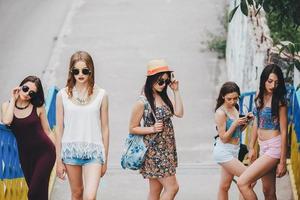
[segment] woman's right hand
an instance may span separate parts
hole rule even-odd
[[[67,179],[65,178],[66,174],[66,168],[63,162],[60,160],[61,161],[57,161],[56,166],[56,173],[57,177],[58,177],[63,180]]]
[[[163,122],[162,121],[158,121],[154,124],[153,128],[153,132],[155,133],[162,132],[163,128]]]
[[[248,160],[249,158],[250,163],[252,163],[256,160],[257,156],[256,151],[253,149],[249,149],[248,156]]]
[[[16,87],[12,90],[11,95],[11,97],[15,102],[17,98],[18,98],[20,90],[20,87]]]
[[[235,119],[235,123],[234,121],[236,127],[241,126],[243,126],[247,124],[247,117],[241,117],[236,120]]]

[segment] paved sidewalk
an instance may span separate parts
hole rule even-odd
[[[169,62],[180,82],[180,88],[185,107],[185,115],[183,119],[174,119],[179,160],[178,177],[180,189],[177,199],[181,200],[216,199],[219,176],[219,167],[212,160],[212,138],[215,133],[213,111],[216,95],[215,94],[218,76],[225,73],[225,66],[220,64],[215,55],[205,51],[201,51],[204,47],[201,42],[207,40],[207,31],[215,32],[219,30],[221,26],[218,20],[219,13],[223,11],[224,2],[216,0],[191,0],[187,1],[165,0],[101,0],[75,0],[67,17],[46,71],[44,79],[48,86],[55,84],[59,87],[63,87],[66,82],[69,58],[76,50],[85,50],[91,53],[96,67],[96,82],[108,91],[110,104],[110,116],[111,138],[109,164],[109,170],[101,182],[98,199],[109,200],[139,200],[146,199],[148,190],[146,181],[137,173],[120,169],[119,162],[124,140],[128,131],[128,123],[131,109],[145,80],[146,64],[149,59],[163,57]],[[51,200],[63,200],[70,199],[70,190],[67,182],[58,180],[54,186]],[[238,199],[237,187],[233,184],[230,193],[230,199]],[[289,199],[287,194],[280,186],[277,192],[284,195],[278,199]]]

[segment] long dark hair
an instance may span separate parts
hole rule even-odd
[[[222,86],[220,90],[219,95],[216,101],[217,101],[215,109],[215,111],[223,104],[225,100],[224,99],[224,98],[226,95],[227,94],[235,92],[240,96],[240,89],[238,85],[234,82],[225,82]],[[235,106],[238,111],[239,109],[239,107],[237,103]]]
[[[144,93],[153,111],[155,111],[155,105],[153,91],[153,86],[157,81],[160,78],[166,73],[167,73],[170,79],[170,76],[171,72],[161,72],[154,75],[150,76],[147,77],[146,82],[144,88]],[[167,94],[167,91],[168,85],[165,85],[164,89],[160,92],[158,92],[158,94],[162,99],[165,104],[169,107],[173,115],[174,113],[174,109],[172,103]]]
[[[282,71],[278,65],[274,64],[268,64],[264,69],[261,74],[260,79],[259,92],[256,98],[255,99],[255,103],[258,110],[259,112],[264,106],[264,98],[266,87],[265,89],[265,84],[268,79],[270,74],[272,73],[276,75],[278,79],[278,85],[273,91],[271,106],[273,120],[279,116],[279,107],[285,105],[286,105],[286,89],[283,75]]]
[[[30,82],[34,83],[37,89],[37,90],[34,96],[32,98],[31,96],[30,102],[33,106],[37,107],[41,107],[45,102],[44,93],[41,81],[38,77],[34,76],[28,76],[22,81],[21,82],[19,86],[21,86],[28,82]]]
[[[73,69],[75,64],[80,61],[84,62],[91,72],[88,78],[88,94],[90,97],[93,93],[93,89],[95,81],[94,74],[94,64],[93,60],[91,56],[88,52],[82,51],[77,51],[72,55],[70,59],[68,77],[67,82],[66,87],[67,85],[67,92],[70,98],[71,96],[72,98],[73,94],[72,89],[74,88],[76,81],[76,80],[73,74],[72,73],[72,69]]]

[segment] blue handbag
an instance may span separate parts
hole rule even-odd
[[[155,138],[156,138],[157,134],[156,135],[149,143],[148,147],[145,145],[143,140],[144,136],[142,135],[133,134],[129,134],[125,142],[125,147],[123,153],[121,157],[121,165],[123,169],[127,168],[133,170],[137,170],[141,168],[143,164],[145,159],[145,155],[150,145],[152,145]],[[151,111],[153,113],[150,105],[146,98],[142,96],[142,99],[144,103],[144,116],[147,112],[148,114]],[[154,118],[156,121],[155,113],[154,115],[153,114]]]

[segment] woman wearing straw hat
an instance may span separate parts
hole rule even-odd
[[[144,135],[144,143],[149,146],[148,150],[145,156],[145,160],[140,172],[143,176],[145,178],[149,179],[149,184],[150,188],[148,200],[171,200],[175,198],[179,188],[176,176],[177,156],[174,131],[171,118],[174,114],[177,117],[183,117],[183,106],[179,91],[179,84],[178,80],[172,80],[171,73],[167,63],[162,59],[155,60],[151,60],[148,65],[147,77],[143,92],[139,99],[134,106],[131,117],[130,124],[130,133]],[[144,103],[145,101],[149,102],[152,110],[155,114],[155,116],[151,115],[144,116]],[[168,97],[167,92],[168,85],[172,89],[174,97],[172,100]],[[143,117],[144,123],[144,127],[139,126]],[[149,141],[153,141],[150,146],[149,144]]]

